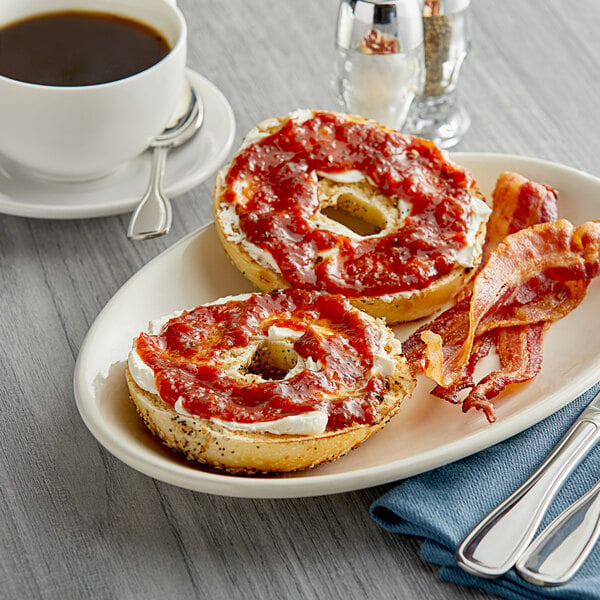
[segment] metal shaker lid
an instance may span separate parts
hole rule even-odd
[[[339,47],[348,50],[355,49],[360,45],[360,41],[371,29],[383,34],[397,37],[401,44],[399,51],[410,51],[420,46],[423,41],[422,16],[422,0],[342,0],[339,7],[336,37],[336,42]]]

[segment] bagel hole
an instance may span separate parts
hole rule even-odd
[[[329,219],[342,225],[357,234],[364,237],[377,234],[386,228],[387,220],[384,214],[374,206],[368,204],[362,199],[349,193],[339,195],[335,205],[329,206],[322,209],[321,213]]]
[[[257,349],[251,359],[246,370],[247,373],[259,376],[266,380],[282,380],[295,366],[298,360],[298,356],[290,342],[283,341],[279,340],[275,341],[265,340]]]

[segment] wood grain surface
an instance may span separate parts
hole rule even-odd
[[[126,466],[103,449],[84,426],[74,403],[72,380],[75,361],[86,332],[107,301],[142,266],[180,238],[211,220],[212,178],[174,200],[174,224],[169,236],[136,244],[125,239],[128,215],[82,220],[44,220],[0,215],[0,516],[0,599],[44,598],[145,599],[184,598],[236,599],[327,598],[486,599],[490,595],[441,583],[434,569],[418,559],[419,540],[385,533],[370,519],[368,507],[388,486],[316,498],[276,500],[248,500],[206,495],[160,483]],[[473,124],[457,150],[512,153],[557,161],[600,176],[600,35],[600,4],[595,0],[473,1],[473,44],[460,85],[460,95],[471,116]],[[178,0],[190,28],[189,65],[215,83],[230,101],[237,121],[235,144],[258,120],[302,107],[338,108],[331,87],[336,0]]]

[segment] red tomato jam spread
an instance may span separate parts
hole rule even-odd
[[[310,291],[289,289],[268,294],[254,294],[241,300],[233,299],[224,303],[201,306],[170,320],[158,335],[141,334],[137,341],[137,352],[145,363],[152,368],[159,393],[163,400],[173,406],[180,397],[184,409],[193,415],[243,423],[267,421],[317,410],[328,414],[328,431],[354,424],[371,424],[378,420],[377,410],[389,386],[384,377],[370,373],[374,356],[381,344],[379,331],[342,297]],[[293,347],[298,356],[321,363],[321,370],[300,370],[288,378],[256,381],[255,377],[246,377],[248,365],[232,364],[232,352],[267,337],[269,328],[274,325],[299,332]]]
[[[242,230],[250,242],[272,254],[285,279],[293,286],[306,289],[317,289],[349,296],[373,296],[425,288],[437,279],[451,271],[455,264],[457,251],[467,246],[468,223],[472,213],[471,200],[472,176],[463,169],[447,161],[440,150],[431,142],[384,128],[372,122],[355,123],[336,113],[314,112],[312,117],[300,124],[290,119],[276,132],[244,148],[234,157],[226,177],[225,201],[234,204]],[[321,208],[314,172],[337,173],[358,170],[385,196],[407,202],[411,207],[410,214],[398,228],[388,233],[355,239],[316,226],[310,219]],[[338,252],[337,260],[324,260],[320,254],[336,247]]]

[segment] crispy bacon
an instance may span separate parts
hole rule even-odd
[[[547,321],[529,325],[497,329],[496,349],[499,355],[501,368],[485,376],[471,391],[463,403],[462,408],[464,413],[471,408],[482,409],[491,423],[495,419],[493,404],[489,401],[505,389],[507,385],[528,381],[537,375],[541,369],[543,357],[543,334],[548,325]]]
[[[464,366],[460,381],[448,387],[436,386],[432,392],[433,395],[444,399],[455,404],[459,403],[458,393],[466,389],[472,389],[476,386],[473,379],[475,369],[480,360],[488,354],[496,340],[496,331],[492,330],[476,338],[468,361]],[[463,401],[463,411],[465,404]]]
[[[549,323],[565,316],[581,302],[591,279],[597,275],[600,268],[600,221],[588,222],[575,228],[566,220],[556,221],[556,192],[547,186],[531,182],[515,173],[503,173],[499,179],[494,194],[494,207],[488,228],[486,247],[487,262],[480,269],[465,298],[414,333],[402,346],[414,370],[419,370],[438,383],[432,394],[459,403],[458,392],[469,390],[462,403],[464,412],[474,407],[483,410],[490,422],[495,420],[492,399],[508,385],[531,380],[541,369],[543,334]],[[478,384],[473,381],[474,369],[494,344],[500,360],[500,369],[487,375]],[[553,221],[538,224],[534,222],[546,219]]]
[[[533,280],[542,277],[541,284],[547,309],[543,321],[553,321],[563,317],[581,302],[582,295],[572,295],[566,281],[587,279],[588,265],[584,252],[593,263],[589,268],[597,271],[597,257],[579,244],[581,232],[565,220],[555,222],[537,225],[508,236],[491,254],[487,263],[474,280],[470,303],[466,336],[461,346],[451,356],[443,357],[430,342],[426,351],[429,365],[425,372],[439,384],[445,387],[456,382],[460,375],[462,366],[467,362],[475,336],[493,328],[528,324],[541,320],[538,311],[527,311],[529,294],[525,294],[525,303],[519,293]],[[579,226],[587,230],[594,224],[600,235],[600,221]],[[585,291],[585,286],[575,285],[576,289]],[[535,287],[529,286],[535,297]]]
[[[505,172],[500,174],[493,193],[493,211],[487,224],[486,243],[487,254],[503,240],[506,236],[536,224],[554,221],[558,219],[557,201],[557,192],[551,187],[530,181],[521,175],[513,172]]]

